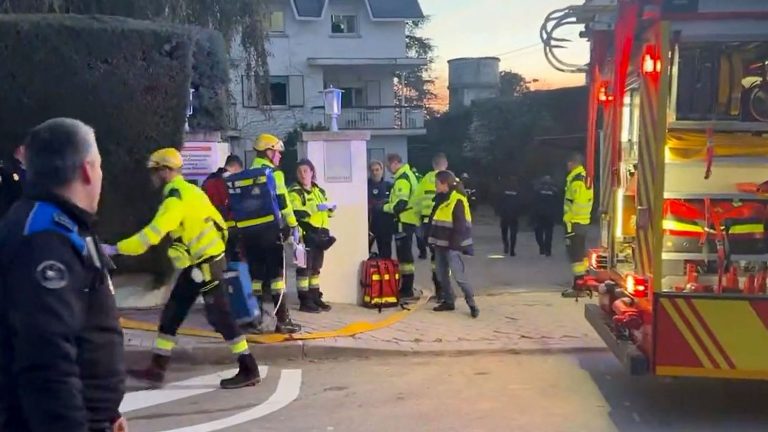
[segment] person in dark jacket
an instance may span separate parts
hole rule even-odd
[[[235,155],[229,155],[226,159],[224,167],[219,168],[216,172],[210,174],[203,183],[201,187],[216,208],[225,220],[231,220],[228,209],[229,201],[229,195],[225,179],[230,175],[239,173],[244,170],[244,165],[241,159]],[[239,238],[231,228],[227,242],[226,249],[227,260],[232,262],[241,260],[238,244],[239,244]]]
[[[463,261],[462,255],[474,255],[471,231],[472,219],[468,201],[461,183],[451,171],[441,171],[436,174],[436,191],[435,204],[430,219],[428,243],[434,247],[436,256],[436,273],[441,286],[442,302],[432,309],[437,312],[455,311],[455,295],[450,283],[450,276],[454,278],[464,294],[472,318],[478,318],[479,310],[474,299],[474,293],[465,272],[466,268]]]
[[[118,410],[124,395],[125,373],[123,355],[123,339],[109,273],[113,267],[92,229],[101,191],[101,161],[93,129],[76,119],[51,119],[31,130],[26,143],[28,174],[25,197],[16,204],[0,225],[0,382],[0,431],[45,432],[51,431],[86,432],[126,431],[128,426]]]
[[[504,253],[513,257],[516,256],[516,250],[517,237],[519,226],[519,220],[522,210],[522,198],[516,177],[510,177],[497,197],[496,207],[496,211],[500,219],[501,234],[504,248]]]
[[[369,220],[369,230],[371,234],[369,242],[369,250],[376,244],[378,255],[383,258],[392,258],[392,246],[395,227],[395,223],[392,214],[386,213],[382,210],[383,205],[389,201],[390,192],[392,187],[392,183],[384,179],[384,167],[382,162],[378,161],[372,161],[369,165],[370,176],[368,180],[368,198]]]
[[[24,158],[24,145],[18,145],[14,151],[13,157],[8,161],[0,161],[0,219],[9,211],[13,204],[22,197],[23,189],[26,173],[23,162]]]
[[[560,190],[554,183],[550,176],[545,176],[534,186],[533,221],[536,241],[539,247],[540,254],[549,257],[552,255],[552,240],[554,227],[561,205]]]

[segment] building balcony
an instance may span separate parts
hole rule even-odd
[[[417,106],[407,106],[403,107],[391,106],[369,106],[362,107],[343,108],[337,122],[340,130],[370,130],[373,135],[421,135],[426,134],[425,123],[425,111],[423,107]],[[321,123],[327,127],[331,126],[331,116],[325,114],[324,107],[312,107],[312,114],[313,123]]]

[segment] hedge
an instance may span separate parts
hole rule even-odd
[[[223,39],[216,33],[199,29],[104,16],[48,15],[0,15],[0,149],[4,153],[21,140],[30,128],[50,118],[63,116],[77,118],[94,127],[103,159],[104,183],[99,214],[99,234],[107,241],[114,242],[134,232],[150,220],[159,202],[159,194],[151,186],[145,167],[147,157],[155,149],[169,146],[180,148],[183,142],[185,118],[190,86],[199,88],[201,106],[192,122],[197,126],[219,130],[224,123],[226,85],[228,78],[226,55],[221,54]],[[118,260],[118,265],[122,271],[151,271],[161,275],[169,270],[168,260],[161,257],[165,251],[158,248],[144,257]]]

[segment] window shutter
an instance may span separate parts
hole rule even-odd
[[[294,107],[303,107],[305,103],[304,96],[304,80],[302,75],[293,75],[289,77],[289,88],[288,92],[289,100],[289,106]]]

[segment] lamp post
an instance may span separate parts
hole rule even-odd
[[[338,117],[341,112],[341,103],[343,90],[337,89],[331,86],[329,88],[322,91],[324,102],[324,106],[325,114],[331,116],[331,125],[330,130],[336,132],[338,131]]]

